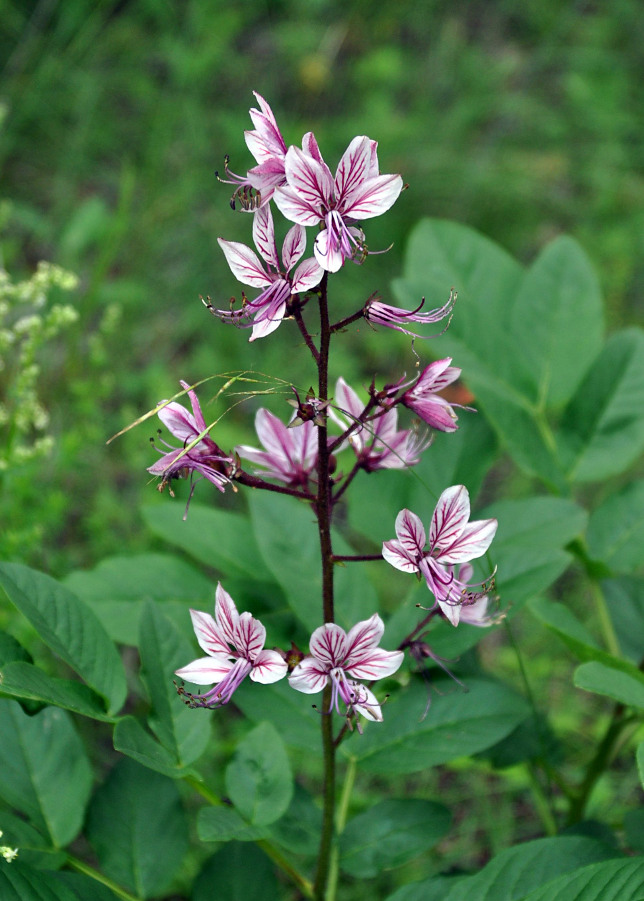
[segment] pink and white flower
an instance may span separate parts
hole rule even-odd
[[[362,419],[366,406],[341,376],[336,383],[334,406],[329,409],[330,418],[345,430],[353,428],[347,439],[362,467],[367,471],[374,471],[380,469],[403,469],[417,464],[423,451],[428,447],[431,442],[426,435],[419,434],[414,430],[398,430],[398,415],[395,408],[385,411],[376,411],[374,417],[368,418],[365,424],[355,425]]]
[[[446,358],[427,365],[410,389],[405,391],[400,402],[414,412],[432,428],[446,432],[454,432],[458,427],[456,423],[458,418],[452,405],[437,393],[458,379],[462,373],[460,368],[450,366],[452,358]]]
[[[292,487],[307,486],[309,479],[317,464],[318,450],[318,433],[313,421],[304,421],[296,427],[289,428],[277,417],[266,409],[262,408],[256,412],[255,427],[259,440],[264,447],[264,451],[245,445],[235,447],[240,457],[260,466],[265,470],[264,474]]]
[[[210,437],[197,396],[186,382],[180,381],[182,388],[186,389],[192,405],[192,414],[179,403],[162,401],[163,406],[158,413],[159,418],[181,445],[175,448],[163,441],[170,452],[165,454],[152,466],[148,468],[148,472],[162,477],[161,489],[172,479],[182,477],[194,472],[207,479],[223,492],[235,467],[233,459],[224,453]]]
[[[275,240],[273,217],[268,206],[257,211],[253,220],[253,240],[265,264],[263,264],[252,249],[242,243],[217,239],[235,277],[245,285],[264,289],[256,299],[245,302],[240,310],[218,310],[209,305],[209,309],[217,317],[240,325],[253,327],[250,341],[266,336],[278,328],[284,316],[288,314],[288,304],[292,295],[310,290],[318,285],[324,272],[313,257],[304,260],[290,276],[291,270],[303,255],[306,247],[306,235],[303,226],[295,225],[287,233],[282,249],[282,264],[278,256]]]
[[[371,681],[389,676],[396,672],[401,665],[404,655],[402,651],[385,651],[378,647],[384,631],[384,625],[377,613],[369,619],[358,623],[347,633],[338,624],[328,623],[315,630],[311,637],[309,648],[310,654],[296,665],[289,677],[289,682],[296,690],[309,694],[321,692],[329,682],[332,686],[332,698],[328,713],[334,709],[341,714],[340,701],[346,706],[346,715],[359,714],[372,721],[382,721],[381,706],[372,691],[356,680],[362,679]]]
[[[322,158],[314,138],[308,135],[303,150],[291,145],[286,153],[285,162],[286,185],[278,185],[273,196],[274,201],[285,217],[302,226],[316,226],[323,222],[325,228],[315,237],[314,254],[321,267],[330,272],[338,271],[346,259],[353,259],[366,253],[363,232],[352,223],[377,216],[387,211],[397,199],[403,187],[401,175],[380,175],[377,154],[377,142],[365,136],[358,136],[353,139],[341,159],[334,178],[329,168]]]
[[[459,623],[462,602],[473,603],[477,594],[465,581],[471,572],[460,570],[457,577],[453,566],[481,557],[488,549],[496,532],[498,523],[495,518],[468,523],[470,512],[469,494],[465,486],[459,485],[446,489],[441,495],[432,516],[429,532],[429,549],[425,550],[426,534],[420,518],[405,508],[397,516],[395,526],[397,538],[383,543],[383,558],[397,569],[424,577],[428,588],[434,595],[436,602],[445,616],[455,626]],[[487,593],[487,588],[480,595]]]
[[[447,324],[442,331],[446,330],[451,319],[451,314],[458,295],[451,290],[448,301],[441,307],[424,312],[420,312],[425,303],[425,298],[422,298],[420,305],[415,310],[408,310],[381,302],[376,295],[367,304],[364,311],[364,317],[373,324],[385,326],[416,338],[424,338],[435,337],[435,335],[423,335],[410,330],[407,326],[411,323],[425,325],[443,320],[446,316],[450,316]]]
[[[239,613],[233,600],[219,582],[216,593],[215,618],[205,612],[190,610],[194,630],[199,644],[208,656],[196,660],[176,671],[176,676],[198,685],[215,685],[211,690],[202,694],[187,693],[182,686],[179,691],[190,707],[216,708],[227,704],[235,691],[247,675],[255,682],[270,684],[284,677],[288,671],[287,663],[278,651],[264,649],[266,634],[265,627],[248,612]]]

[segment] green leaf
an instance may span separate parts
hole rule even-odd
[[[321,570],[319,536],[314,515],[308,505],[291,498],[257,491],[249,499],[254,532],[262,557],[276,580],[282,587],[292,612],[310,633],[321,624]],[[378,608],[374,590],[356,566],[337,567],[335,572],[336,622],[348,631],[359,620],[368,618]],[[353,552],[340,536],[333,534],[334,551],[339,554],[349,554]]]
[[[233,759],[226,769],[226,790],[237,809],[251,825],[264,826],[277,821],[287,810],[293,794],[293,779],[287,753],[283,742],[276,728],[270,722],[263,722],[254,728],[238,745]]]
[[[575,836],[559,836],[555,838],[544,838],[518,845],[501,852],[478,873],[462,880],[446,894],[443,901],[519,901],[534,889],[588,864],[607,860],[616,856],[614,849],[593,839]]]
[[[142,765],[171,778],[179,778],[195,774],[192,770],[179,767],[173,754],[146,732],[138,720],[132,716],[127,716],[118,721],[114,731],[113,741],[115,749],[133,759]]]
[[[29,817],[37,829],[48,832],[55,847],[63,847],[75,838],[82,826],[92,781],[91,769],[82,744],[67,713],[57,708],[47,708],[32,717],[27,716],[16,701],[0,700],[0,794],[6,803]]]
[[[17,860],[8,865],[0,866],[0,896],[3,901],[79,901],[79,896],[61,881],[56,874],[49,872],[44,873]]]
[[[22,565],[9,563],[0,565],[0,582],[7,596],[28,620],[46,644],[79,675],[85,682],[108,702],[108,713],[116,713],[124,702],[127,690],[124,670],[115,646],[92,611],[67,589],[50,577]]]
[[[279,901],[283,896],[283,890],[278,881],[273,866],[265,854],[257,847],[243,843],[231,842],[206,861],[194,884],[191,901],[213,901],[220,898],[229,901],[249,901],[249,899],[261,899],[261,901]],[[241,872],[245,878],[240,879]]]
[[[514,301],[509,329],[522,351],[514,355],[522,370],[521,379],[522,388],[538,407],[549,409],[563,405],[573,394],[601,348],[603,331],[603,305],[597,276],[588,257],[578,243],[569,237],[561,236],[550,243],[531,266],[521,284]]]
[[[186,766],[198,759],[205,750],[211,738],[211,717],[199,715],[197,711],[189,709],[180,699],[174,683],[174,671],[195,658],[195,651],[154,602],[147,600],[141,617],[139,645],[142,669],[142,678],[146,686],[152,707],[148,723],[161,742],[171,753],[179,766]]]
[[[339,839],[340,865],[345,872],[359,878],[375,877],[383,870],[402,865],[435,845],[448,831],[451,818],[449,811],[442,805],[429,801],[414,799],[400,800],[385,800],[350,820]]]
[[[284,742],[290,747],[308,751],[320,742],[320,714],[311,707],[319,698],[294,691],[285,679],[275,683],[265,685],[245,680],[235,693],[234,703],[248,719],[256,723],[268,720],[275,726]]]
[[[292,799],[287,811],[279,820],[272,824],[270,831],[271,841],[276,841],[291,853],[307,855],[315,855],[319,846],[322,821],[322,811],[315,803],[310,794],[296,782]]]
[[[615,572],[630,573],[644,565],[644,479],[628,483],[619,493],[610,496],[594,512],[590,519],[587,536],[589,553],[594,559],[602,561]]]
[[[0,667],[10,663],[20,661],[31,663],[32,658],[28,651],[11,635],[5,631],[0,631]]]
[[[160,505],[156,504],[142,508],[143,519],[154,534],[173,545],[181,548],[197,561],[220,571],[222,575],[237,573],[252,581],[272,581],[271,573],[264,564],[255,541],[248,517],[238,512],[207,507],[196,503],[191,503],[188,518],[183,522],[175,504]]]
[[[177,606],[179,615],[184,616],[189,605],[195,607],[205,604],[212,607],[214,595],[213,582],[183,560],[168,554],[142,554],[130,556],[117,556],[104,559],[93,570],[72,572],[64,583],[92,608],[113,640],[122,644],[135,645],[139,631],[139,626],[145,600],[150,598],[162,603],[165,611],[173,611]]]
[[[433,695],[428,715],[423,718],[428,699],[427,686],[418,679],[386,704],[383,723],[370,724],[358,741],[354,738],[342,744],[342,753],[358,761],[362,769],[369,772],[393,774],[414,772],[458,758],[476,753],[494,744],[514,729],[530,712],[524,700],[510,689],[498,683],[481,679],[468,679],[465,693],[446,680],[436,684],[437,694]]]
[[[601,586],[606,599],[606,603],[617,637],[621,651],[632,662],[638,664],[642,657],[642,642],[641,637],[644,633],[644,579],[637,577],[624,576],[611,579],[602,580]]]
[[[0,694],[41,702],[63,708],[94,719],[111,722],[115,719],[105,714],[102,699],[88,687],[78,682],[50,676],[34,665],[22,662],[15,662],[2,667],[0,671]]]
[[[590,661],[579,666],[575,671],[573,681],[576,687],[599,694],[607,696],[627,706],[639,707],[644,710],[644,676],[634,666],[631,674],[622,671],[597,661]]]
[[[632,328],[611,336],[563,417],[560,439],[569,478],[577,482],[598,481],[622,472],[638,458],[644,448],[644,331]],[[578,340],[582,337],[578,329],[570,333]]]
[[[572,873],[564,875],[517,899],[519,901],[588,901],[641,901],[644,897],[644,857],[635,859],[606,861],[586,866]]]
[[[644,742],[642,742],[637,746],[636,756],[640,780],[644,788]]]
[[[201,841],[217,841],[226,842],[234,840],[245,842],[262,840],[267,838],[269,834],[268,829],[264,826],[256,826],[250,825],[235,811],[225,807],[206,807],[199,811],[197,819],[197,835]]]
[[[447,876],[436,876],[428,879],[403,886],[387,897],[384,901],[443,901],[450,890],[456,883],[466,877],[459,874],[451,874]]]
[[[188,846],[188,830],[178,791],[173,781],[124,757],[119,761],[95,795],[89,810],[87,825],[87,835],[97,854],[104,873],[144,899],[163,893],[180,866]]]
[[[57,850],[52,846],[51,839],[37,829],[21,815],[12,813],[8,808],[4,807],[1,814],[2,844],[19,850],[19,862],[27,866],[33,866],[40,870],[57,870],[67,862],[67,851]]]

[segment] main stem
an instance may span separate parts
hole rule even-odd
[[[334,836],[335,796],[335,750],[331,712],[331,687],[327,686],[323,693],[321,719],[324,776],[323,791],[323,816],[320,845],[314,887],[314,898],[318,901],[324,901],[329,873]],[[328,451],[326,408],[323,413],[324,423],[318,427],[318,492],[316,506],[320,543],[322,571],[322,591],[323,623],[334,623],[334,567],[331,534],[331,511],[330,455]],[[320,285],[320,337],[318,367],[318,400],[328,401],[328,365],[331,332],[328,311],[327,289],[328,277],[326,272]]]

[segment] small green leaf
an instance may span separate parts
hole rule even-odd
[[[388,703],[383,710],[384,722],[370,724],[358,741],[354,738],[342,744],[341,749],[346,756],[355,758],[367,772],[394,774],[414,772],[481,751],[495,744],[514,729],[529,713],[529,707],[519,695],[499,683],[481,679],[468,679],[466,693],[445,680],[436,684],[437,693],[433,695],[428,715],[424,716],[428,699],[428,688],[421,680],[416,680]]]
[[[570,479],[578,482],[599,481],[622,472],[638,458],[644,448],[644,331],[632,328],[613,335],[609,338],[579,391],[563,415],[559,439],[566,462],[566,470]],[[580,332],[576,330],[570,334],[579,341]]]
[[[283,896],[283,889],[276,877],[274,867],[266,856],[259,848],[243,843],[231,842],[206,861],[194,884],[191,901],[211,901],[224,898],[228,901],[249,901],[249,899],[261,899],[261,901],[279,901]],[[239,878],[241,872],[244,876],[243,880]]]
[[[225,807],[207,807],[200,810],[197,819],[197,833],[200,841],[211,841],[226,842],[234,840],[246,842],[266,839],[269,834],[268,829],[264,826],[251,826],[235,811]]]
[[[0,699],[0,795],[8,804],[29,817],[36,828],[49,834],[55,847],[63,847],[75,838],[82,826],[92,781],[91,768],[70,716],[63,710],[48,707],[33,717],[27,716],[17,702]]]
[[[589,523],[587,538],[589,552],[592,558],[604,562],[616,573],[630,573],[644,565],[644,479],[628,483],[620,492],[610,496],[594,511]]]
[[[638,664],[642,657],[642,641],[641,637],[644,633],[644,579],[640,577],[628,576],[623,576],[604,580],[600,583],[606,599],[606,605],[611,617],[621,651],[632,662]]]
[[[249,823],[255,826],[265,826],[278,820],[285,812],[290,804],[293,792],[293,779],[287,753],[283,742],[275,727],[270,722],[264,722],[255,727],[238,745],[233,759],[226,769],[226,789],[236,808]]]
[[[644,742],[642,742],[637,746],[636,756],[640,780],[644,788]]]
[[[108,713],[116,713],[123,704],[127,691],[124,669],[115,646],[92,611],[67,589],[50,577],[22,565],[7,563],[0,565],[0,584],[9,598],[36,630],[44,642],[63,660],[83,678],[85,682],[108,702]]]
[[[197,760],[205,750],[211,737],[211,717],[199,715],[199,711],[189,709],[180,699],[174,683],[174,671],[195,658],[195,652],[191,645],[180,633],[154,602],[148,600],[144,606],[140,626],[139,646],[143,680],[147,688],[152,706],[149,725],[180,766],[186,766]]]
[[[451,817],[449,811],[442,805],[433,802],[415,799],[383,801],[349,821],[339,840],[341,869],[355,877],[368,878],[377,876],[382,870],[402,865],[435,845],[448,832]]]
[[[516,901],[589,901],[639,901],[644,898],[644,857],[625,860],[611,860],[589,865],[551,881],[537,889],[516,899]]]
[[[627,706],[639,707],[644,710],[644,677],[637,668],[633,666],[631,675],[622,671],[597,661],[590,661],[579,666],[575,671],[573,680],[576,687],[599,694],[607,696]]]
[[[193,771],[179,767],[173,754],[151,736],[143,727],[137,719],[131,716],[125,716],[117,723],[114,732],[113,741],[115,749],[133,759],[142,765],[171,778],[179,778],[188,775],[194,775]]]
[[[79,682],[50,676],[34,665],[22,662],[14,662],[0,668],[0,693],[14,697],[36,701],[63,708],[75,713],[95,719],[110,722],[114,721],[114,718],[105,714],[102,699],[88,687]]]
[[[57,874],[49,872],[42,872],[17,860],[8,865],[0,866],[0,898],[4,901],[79,901],[78,895],[61,881]]]
[[[132,760],[125,758],[119,761],[95,795],[90,806],[87,824],[87,835],[97,854],[102,868],[106,874],[144,899],[162,894],[181,865],[188,843],[188,830],[177,787],[172,780],[139,765]]]
[[[314,855],[319,847],[322,818],[322,811],[315,803],[310,794],[302,787],[296,783],[292,800],[286,813],[272,825],[270,831],[271,841],[276,841],[291,853],[307,855]]]

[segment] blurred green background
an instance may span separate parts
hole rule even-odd
[[[0,134],[0,197],[11,202],[10,218],[0,238],[1,264],[17,278],[26,276],[45,258],[77,272],[82,284],[72,299],[80,321],[45,353],[41,395],[51,414],[57,449],[51,457],[5,474],[1,552],[59,575],[115,551],[140,550],[151,544],[138,513],[139,500],[156,496],[144,468],[156,458],[147,441],[157,427],[150,421],[106,447],[106,439],[177,389],[179,384],[241,367],[281,376],[306,389],[314,377],[290,323],[268,340],[247,344],[248,333],[226,328],[203,311],[200,293],[225,306],[238,289],[215,238],[250,241],[250,216],[229,210],[230,189],[214,179],[229,152],[233,171],[244,172],[253,162],[242,139],[255,89],[270,102],[288,143],[299,143],[304,131],[314,130],[331,169],[354,134],[365,133],[378,140],[381,172],[400,172],[410,187],[386,216],[366,224],[370,249],[393,247],[388,254],[370,258],[364,267],[347,266],[332,284],[331,303],[348,315],[375,289],[389,300],[388,284],[399,272],[407,234],[421,215],[451,218],[480,229],[526,263],[554,236],[565,231],[577,237],[598,266],[612,327],[643,318],[644,252],[644,20],[638,0],[615,0],[610,4],[544,1],[522,4],[501,0],[462,3],[410,0],[378,5],[368,0],[295,0],[225,3],[214,0],[38,0],[0,0],[0,100],[5,112]],[[365,383],[377,371],[383,379],[399,378],[395,354],[408,350],[408,339],[361,329],[357,340],[344,342],[335,374]],[[215,437],[224,449],[252,438],[253,403],[239,405],[222,420]],[[275,398],[272,409],[286,418],[287,408]],[[200,499],[207,502],[210,486],[200,485]],[[206,407],[210,422],[224,410]],[[440,354],[439,342],[423,352]]]

